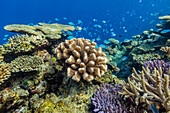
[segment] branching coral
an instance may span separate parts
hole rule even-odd
[[[17,36],[13,36],[13,37],[8,39],[8,44],[5,44],[3,45],[4,49],[2,49],[3,54],[13,53],[17,53],[30,52],[36,49],[38,49],[49,44],[48,40],[43,36],[35,36],[31,35],[33,36],[23,35],[15,35]]]
[[[128,78],[128,83],[125,83],[125,85],[123,85],[124,92],[123,93],[119,93],[125,95],[126,99],[128,97],[132,97],[135,101],[136,104],[142,103],[143,102],[149,104],[149,102],[155,103],[155,105],[158,101],[167,111],[170,111],[170,92],[169,79],[169,75],[166,74],[165,73],[163,78],[162,68],[160,67],[157,71],[155,67],[153,72],[150,71],[148,67],[146,67],[146,70],[143,66],[140,74],[137,73],[135,69],[136,68],[133,68],[133,72],[134,72],[131,76],[131,78]]]
[[[137,106],[131,105],[134,104],[130,101],[126,101],[122,99],[121,95],[118,94],[118,91],[122,92],[122,89],[119,84],[116,84],[113,86],[109,84],[102,84],[102,85],[94,95],[93,99],[92,97],[91,100],[92,98],[92,103],[94,106],[95,107],[93,111],[99,113],[128,113],[126,112],[131,113],[136,113],[137,111]],[[140,111],[143,111],[141,108]]]
[[[19,71],[23,72],[36,71],[40,70],[43,63],[44,63],[42,57],[36,56],[37,55],[33,56],[22,55],[24,56],[20,56],[15,59],[16,60],[11,61],[10,66],[12,72],[21,72]]]
[[[0,84],[4,82],[4,80],[8,79],[11,75],[10,69],[9,68],[9,64],[3,63],[4,64],[0,64]]]
[[[59,44],[57,48],[54,49],[54,52],[57,56],[57,60],[59,60],[64,59],[66,64],[69,64],[69,66],[67,69],[67,75],[69,78],[72,77],[72,79],[78,82],[80,81],[81,77],[83,77],[83,79],[89,82],[93,80],[96,76],[99,77],[101,77],[107,70],[107,64],[106,66],[107,59],[105,54],[103,53],[101,48],[96,49],[95,46],[98,45],[94,42],[90,42],[90,40],[84,39],[78,38],[80,39],[65,40],[65,43],[63,42]]]
[[[169,62],[165,63],[163,60],[156,60],[152,61],[148,61],[144,63],[144,67],[146,68],[147,66],[151,72],[153,72],[155,67],[156,69],[157,71],[161,66],[162,71],[162,75],[166,74],[170,74],[169,71],[170,67],[170,63]]]
[[[165,47],[161,47],[161,49],[160,50],[164,52],[169,59],[170,57],[170,45],[169,47],[167,46]]]

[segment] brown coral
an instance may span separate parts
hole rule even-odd
[[[37,23],[40,25],[36,25],[32,26],[19,24],[8,25],[3,28],[5,29],[12,32],[22,33],[23,34],[35,35],[39,36],[37,35],[44,35],[50,38],[51,39],[57,39],[61,38],[62,33],[63,35],[63,29],[64,31],[64,32],[77,30],[81,30],[82,29],[81,27],[77,27],[77,29],[73,26],[68,25],[64,25],[55,23],[51,24],[41,23]]]
[[[0,84],[4,82],[4,80],[8,79],[11,75],[10,69],[9,68],[9,64],[3,63],[4,64],[0,64]]]
[[[148,68],[146,68],[142,67],[143,70],[142,70],[141,74],[138,74],[135,69],[136,68],[133,68],[133,72],[134,72],[131,76],[131,78],[128,78],[128,83],[125,83],[125,85],[123,85],[124,92],[120,94],[126,95],[125,96],[126,98],[129,97],[131,97],[135,99],[135,103],[138,104],[144,102],[148,104],[150,103],[148,102],[156,103],[157,100],[167,111],[170,111],[170,103],[169,99],[170,99],[169,75],[164,74],[164,79],[162,74],[162,70],[160,67],[159,70],[155,70],[157,69],[155,68],[153,73],[152,74]]]
[[[69,66],[67,69],[67,75],[69,78],[72,77],[72,79],[78,82],[80,81],[81,77],[83,77],[83,79],[89,82],[93,80],[96,76],[99,77],[101,77],[107,70],[107,64],[106,66],[107,59],[105,54],[103,53],[101,48],[97,49],[95,47],[97,44],[94,42],[89,42],[91,41],[87,39],[83,39],[79,38],[80,39],[65,40],[65,43],[63,42],[59,44],[57,48],[54,49],[54,52],[57,56],[57,60],[59,60],[64,59],[66,64],[69,64]]]
[[[157,19],[164,20],[170,20],[170,15],[165,15],[167,16],[162,16]]]
[[[36,56],[37,55],[33,56],[32,56],[22,55],[24,56],[20,56],[15,59],[16,60],[11,61],[10,66],[12,72],[21,72],[19,71],[24,72],[35,71],[39,71],[41,68],[44,62],[43,61],[42,57]]]
[[[170,57],[170,47],[166,46],[167,47],[161,47],[161,49],[159,50],[163,51],[166,55],[166,56]]]
[[[31,35],[33,36],[23,35],[15,35],[17,36],[13,36],[13,37],[8,39],[8,44],[4,44],[3,46],[5,47],[2,49],[3,54],[14,53],[20,53],[34,51],[32,50],[38,49],[45,46],[49,44],[48,40],[43,36],[35,36]]]

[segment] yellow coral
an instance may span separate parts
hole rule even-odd
[[[9,68],[9,64],[3,63],[4,64],[0,64],[0,84],[4,82],[4,80],[7,80],[11,75],[10,69]]]
[[[152,74],[148,68],[146,68],[142,67],[142,71],[141,74],[138,74],[135,69],[136,68],[133,68],[133,72],[135,72],[130,76],[133,78],[128,78],[128,83],[125,83],[125,85],[121,84],[123,85],[124,92],[120,93],[121,94],[125,95],[126,99],[127,97],[131,97],[135,99],[135,103],[138,104],[144,102],[148,104],[149,104],[149,101],[156,103],[156,99],[162,106],[164,106],[167,111],[170,111],[170,107],[169,109],[170,104],[168,100],[169,100],[170,96],[169,81],[169,75],[164,74],[164,76],[163,78],[162,71],[161,67],[160,66],[159,70],[155,70],[157,69],[155,68],[153,73]]]
[[[78,38],[80,39],[65,40],[65,43],[63,42],[59,44],[57,48],[54,49],[54,53],[57,55],[57,60],[65,59],[65,63],[69,64],[69,66],[67,69],[67,75],[69,78],[72,77],[72,79],[78,82],[80,81],[81,77],[83,77],[83,79],[89,82],[93,80],[96,76],[99,77],[100,77],[107,71],[107,67],[106,63],[107,61],[106,55],[103,53],[101,48],[96,49],[95,46],[98,45],[94,42],[90,42],[90,40],[84,39]]]

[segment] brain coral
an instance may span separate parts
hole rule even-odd
[[[19,71],[25,72],[34,71],[38,71],[41,67],[44,62],[43,63],[43,58],[35,55],[36,56],[32,56],[22,55],[24,56],[20,56],[15,59],[16,60],[11,61],[10,66],[12,72],[21,72]]]
[[[1,64],[0,65],[0,84],[4,82],[4,80],[8,79],[11,75],[10,68],[9,70],[9,65],[5,63]]]
[[[90,42],[90,40],[86,39],[78,38],[80,39],[65,40],[65,43],[63,42],[58,45],[54,50],[55,55],[56,53],[57,59],[57,60],[61,60],[61,59],[65,60],[65,63],[68,64],[67,73],[68,78],[72,77],[72,79],[78,82],[80,81],[81,77],[83,77],[83,79],[89,82],[92,81],[97,75],[97,77],[101,77],[107,70],[107,64],[106,66],[107,59],[105,54],[103,53],[101,48],[96,49],[95,46],[98,45],[94,42]]]

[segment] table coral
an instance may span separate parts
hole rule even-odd
[[[15,59],[16,60],[11,61],[10,66],[12,72],[21,72],[19,71],[23,72],[36,71],[40,70],[43,63],[44,63],[42,58],[38,56],[34,55],[35,56],[22,55],[24,56],[20,56]]]
[[[10,67],[9,69],[9,64],[3,63],[4,64],[0,64],[0,86],[2,82],[3,84],[4,80],[6,80],[11,76]]]
[[[98,45],[94,42],[90,42],[90,40],[84,39],[78,38],[80,39],[65,40],[65,43],[63,42],[58,45],[58,47],[54,48],[54,53],[56,54],[57,58],[57,60],[64,60],[66,61],[64,62],[70,66],[67,68],[67,75],[69,78],[72,77],[72,79],[78,82],[80,81],[81,77],[83,77],[83,79],[89,82],[93,80],[96,76],[101,77],[107,70],[107,64],[106,66],[107,59],[105,54],[103,53],[101,48],[96,49],[95,46]]]
[[[76,27],[79,29],[77,29],[73,26],[68,25],[64,25],[55,23],[51,24],[41,23],[37,23],[40,25],[34,25],[34,26],[18,24],[8,25],[3,28],[5,29],[12,32],[20,33],[24,34],[35,35],[40,36],[38,35],[43,35],[51,39],[55,39],[54,40],[61,38],[61,35],[65,33],[64,32],[77,30],[81,30],[81,27]]]
[[[150,104],[150,102],[154,104],[160,104],[160,106],[162,106],[168,111],[170,111],[170,92],[169,79],[169,75],[165,74],[163,75],[161,66],[158,70],[155,67],[154,70],[155,71],[151,70],[150,71],[148,67],[146,67],[146,70],[143,66],[140,74],[137,73],[134,67],[133,70],[134,73],[132,73],[131,77],[128,78],[128,83],[122,84],[123,86],[124,92],[119,94],[125,95],[126,98],[131,97],[134,99],[136,104],[138,105],[138,104],[143,102],[149,104]]]

